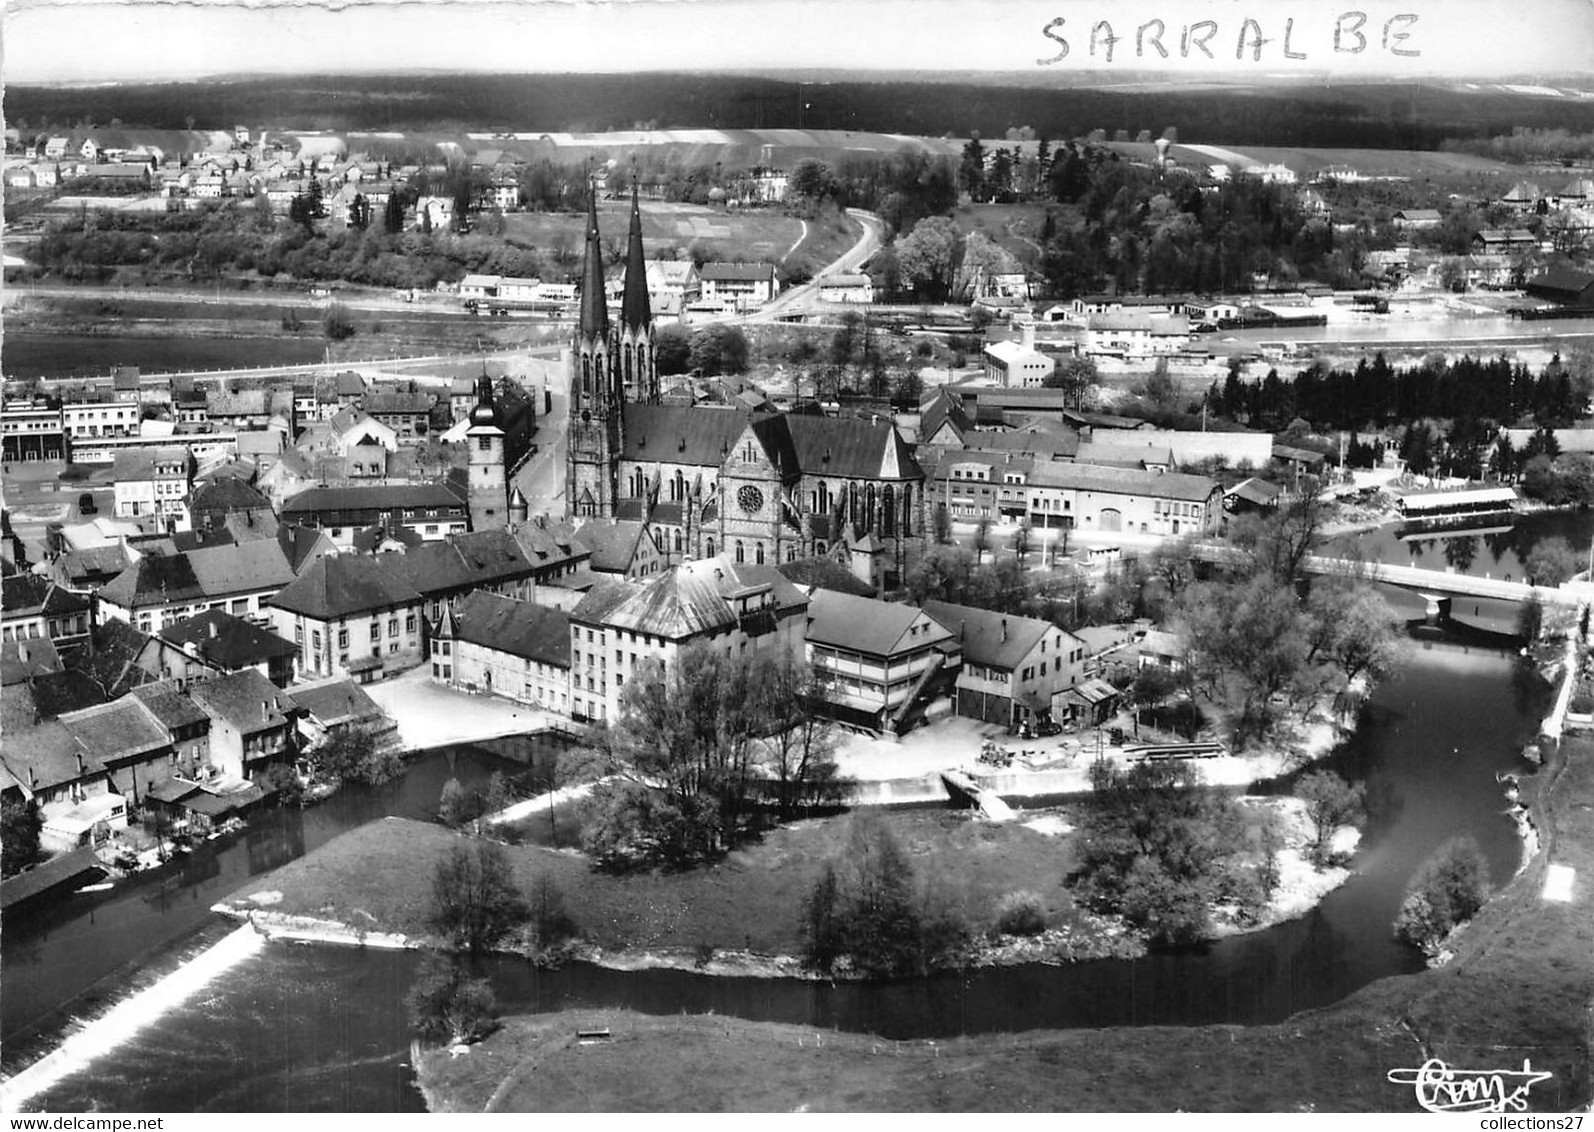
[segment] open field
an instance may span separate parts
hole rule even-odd
[[[777,209],[734,210],[671,202],[649,201],[641,205],[644,247],[650,259],[683,259],[697,257],[718,261],[769,262],[814,270],[834,260],[857,240],[859,232],[856,222],[844,218],[828,226],[817,220],[806,223]],[[584,214],[526,212],[506,215],[504,238],[511,243],[534,246],[579,261],[584,239]],[[629,213],[628,200],[601,201],[598,216],[607,258],[613,262],[623,256]]]
[[[613,876],[594,871],[586,858],[527,845],[507,847],[520,889],[529,892],[533,879],[546,874],[562,890],[583,938],[605,950],[693,952],[703,948],[744,950],[766,956],[795,955],[800,951],[799,912],[826,859],[845,850],[851,830],[845,818],[808,820],[775,829],[716,864],[679,873],[648,873]],[[236,906],[256,892],[279,891],[284,897],[272,911],[370,924],[374,929],[425,937],[432,869],[444,853],[467,840],[439,825],[391,819],[362,826],[279,870],[254,879],[227,899]],[[1041,895],[1052,927],[1090,932],[1094,922],[1077,909],[1062,880],[1075,863],[1069,838],[1049,835],[1017,823],[999,826],[974,819],[970,812],[935,810],[881,815],[905,847],[921,880],[933,878],[978,927],[989,921],[996,900],[1007,892],[1023,888]],[[526,819],[529,826],[547,822],[545,813]]]
[[[1391,1069],[1414,1069],[1433,1056],[1458,1069],[1519,1069],[1525,1060],[1552,1077],[1532,1087],[1525,1101],[1532,1112],[1565,1112],[1587,1104],[1592,1093],[1588,1007],[1594,993],[1594,925],[1589,878],[1594,875],[1594,829],[1587,816],[1594,793],[1594,741],[1574,737],[1526,787],[1544,835],[1543,849],[1454,942],[1457,958],[1444,968],[1378,981],[1333,1007],[1264,1027],[1145,1028],[990,1035],[928,1043],[896,1043],[802,1027],[720,1018],[655,1018],[610,1011],[578,1011],[509,1019],[500,1032],[461,1057],[427,1053],[417,1069],[433,1111],[645,1110],[1056,1111],[1418,1111],[1412,1088],[1386,1079]],[[1547,901],[1541,896],[1547,864],[1575,869],[1570,902]],[[575,1031],[605,1027],[614,1033],[612,1044],[578,1045]]]
[[[1076,211],[1069,206],[1040,203],[961,205],[953,211],[953,218],[964,237],[977,230],[1009,252],[1030,271],[1038,270],[1044,253],[1042,232],[1048,210],[1056,216],[1059,224],[1066,224]]]
[[[1256,164],[1284,164],[1305,180],[1332,166],[1350,167],[1367,176],[1398,176],[1418,180],[1434,179],[1463,181],[1487,178],[1521,179],[1526,173],[1522,167],[1464,153],[1391,149],[1349,148],[1303,148],[1220,143],[1220,147]],[[1175,144],[1169,148],[1169,156],[1181,165],[1203,168],[1222,159],[1186,144]],[[1107,146],[1125,157],[1149,163],[1158,155],[1154,143],[1112,142]]]

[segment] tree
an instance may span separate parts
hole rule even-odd
[[[1537,543],[1529,554],[1524,567],[1533,585],[1552,587],[1561,585],[1578,571],[1580,565],[1579,558],[1565,538],[1558,536],[1552,536]]]
[[[396,749],[380,747],[373,732],[364,728],[352,727],[330,735],[315,754],[315,763],[324,776],[341,780],[358,779],[372,786],[389,781],[402,772],[402,756]]]
[[[441,791],[438,810],[438,820],[443,824],[454,829],[477,816],[471,812],[471,802],[458,778],[451,777],[445,781]]]
[[[1071,402],[1075,408],[1082,408],[1088,390],[1101,382],[1095,361],[1087,356],[1077,355],[1059,361],[1053,373],[1042,382],[1045,387],[1063,389],[1066,403]]]
[[[1031,540],[1031,530],[1027,520],[1021,520],[1012,537],[1012,542],[1015,558],[1022,564],[1028,552]]]
[[[583,845],[605,868],[618,869],[655,864],[683,867],[721,854],[742,840],[752,816],[751,791],[758,749],[754,741],[774,708],[761,684],[771,678],[768,657],[749,664],[702,644],[683,650],[671,667],[651,661],[639,667],[622,689],[619,718],[600,735],[590,755],[608,780],[593,788],[583,826]]]
[[[4,857],[0,874],[11,876],[34,864],[39,859],[40,851],[39,840],[42,827],[42,818],[35,802],[31,800],[16,802],[6,800],[0,806],[0,857]]]
[[[880,978],[926,973],[958,959],[967,945],[967,921],[932,887],[920,885],[909,857],[888,827],[874,816],[852,818],[846,852],[829,860],[803,906],[804,957],[812,967],[828,972],[844,957],[858,974]]]
[[[1248,556],[1252,573],[1266,573],[1281,584],[1294,585],[1304,580],[1303,562],[1318,541],[1326,515],[1326,508],[1315,481],[1304,481],[1297,497],[1268,516],[1248,515],[1235,524],[1230,540]]]
[[[907,235],[897,240],[895,245],[900,282],[917,295],[935,300],[944,300],[950,293],[958,262],[959,238],[955,223],[949,217],[935,216],[919,220]]]
[[[1091,766],[1092,791],[1084,823],[1084,844],[1080,855],[1084,897],[1099,909],[1121,913],[1155,944],[1182,944],[1196,941],[1208,934],[1212,899],[1233,868],[1242,841],[1238,808],[1231,798],[1201,790],[1194,768],[1185,763],[1139,762],[1125,772],[1103,761]]]
[[[1439,951],[1445,938],[1452,929],[1472,918],[1487,900],[1490,888],[1488,866],[1476,842],[1469,836],[1446,841],[1419,868],[1409,885],[1393,929],[1398,937],[1432,955]]]
[[[836,192],[835,173],[828,164],[816,158],[804,158],[793,167],[788,180],[789,193],[793,197],[816,205]]]
[[[495,999],[489,983],[484,979],[470,977],[461,963],[434,953],[424,959],[416,982],[406,994],[405,1002],[412,1026],[425,1037],[441,1040],[451,1045],[467,1043],[485,1035],[495,1009]]]
[[[326,337],[332,341],[341,341],[353,336],[356,332],[354,323],[347,307],[343,303],[335,302],[330,304],[323,318],[323,326]]]
[[[388,196],[383,213],[383,229],[389,235],[399,235],[404,229],[404,205],[401,195],[396,191],[391,191]]]
[[[701,328],[692,333],[689,340],[689,361],[692,368],[701,370],[705,375],[745,373],[748,363],[749,347],[746,337],[739,328],[718,324]]]
[[[1302,776],[1296,783],[1294,794],[1305,803],[1305,814],[1315,830],[1310,850],[1313,861],[1320,869],[1329,862],[1332,836],[1338,827],[1356,822],[1362,816],[1365,790],[1361,784],[1352,785],[1331,771],[1313,771]]]
[[[963,147],[959,168],[959,182],[963,190],[977,203],[985,198],[985,160],[984,149],[976,132]]]
[[[655,338],[655,358],[660,375],[672,375],[686,373],[692,366],[690,342],[685,331],[677,326],[667,326],[660,329]]]
[[[1229,722],[1236,742],[1241,745],[1269,734],[1278,720],[1279,708],[1273,697],[1294,702],[1311,688],[1309,667],[1310,621],[1298,605],[1293,590],[1265,573],[1234,584],[1200,583],[1190,586],[1174,605],[1173,620],[1186,652],[1185,676],[1190,689],[1231,705],[1234,716]]]
[[[1158,411],[1165,411],[1172,408],[1179,392],[1177,384],[1170,374],[1168,360],[1164,358],[1158,358],[1152,372],[1142,384],[1141,393]]]
[[[758,678],[753,686],[757,697],[754,707],[765,753],[760,763],[773,783],[778,815],[788,820],[813,807],[841,804],[851,784],[840,776],[834,756],[837,744],[834,726],[818,710],[828,699],[829,689],[812,668],[789,657],[780,657],[759,665]]]
[[[993,524],[990,519],[982,517],[977,521],[973,541],[973,545],[977,556],[983,557],[984,551],[989,548],[992,528]]]
[[[1385,598],[1370,585],[1352,580],[1315,582],[1306,608],[1314,622],[1310,632],[1309,663],[1326,660],[1338,668],[1347,683],[1363,676],[1372,681],[1382,680],[1393,671],[1401,654],[1403,638],[1401,622]]]
[[[456,948],[475,953],[489,950],[526,919],[530,911],[514,883],[503,847],[489,841],[476,841],[473,846],[456,846],[437,862],[433,877],[430,924]]]

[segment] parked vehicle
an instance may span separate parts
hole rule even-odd
[[[78,509],[80,514],[85,516],[96,514],[98,509],[92,493],[85,492],[80,495],[78,501]]]

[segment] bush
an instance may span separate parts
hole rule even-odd
[[[268,768],[263,777],[263,785],[268,789],[276,791],[278,804],[282,806],[299,806],[303,804],[304,787],[295,768],[283,763],[275,763]]]
[[[462,845],[454,848],[436,864],[433,881],[433,902],[429,923],[456,947],[473,952],[487,951],[528,918],[530,911],[514,884],[508,861],[501,846],[491,842],[477,842],[473,848]]]
[[[342,303],[332,303],[324,317],[324,329],[326,337],[333,341],[339,341],[352,337],[355,333],[355,325],[347,308]]]
[[[576,937],[579,929],[575,920],[568,910],[563,892],[551,878],[541,874],[534,883],[530,905],[530,942],[534,948],[544,952],[557,948]]]
[[[1445,842],[1419,868],[1409,885],[1394,927],[1396,936],[1431,955],[1438,953],[1445,938],[1454,928],[1470,919],[1485,903],[1490,889],[1487,863],[1475,841],[1468,836]]]
[[[485,979],[469,977],[462,965],[434,954],[424,960],[417,981],[406,994],[406,1005],[412,1025],[425,1037],[444,1040],[452,1044],[472,1041],[487,1034],[495,1008],[495,999],[490,986]]]
[[[1004,895],[998,903],[996,923],[997,930],[1000,934],[1020,936],[1033,936],[1042,933],[1046,927],[1046,919],[1041,899],[1037,894],[1029,891],[1016,891]]]
[[[366,729],[357,727],[331,735],[315,755],[316,764],[324,775],[342,780],[358,779],[369,785],[378,785],[397,777],[403,772],[403,758],[401,752],[392,747],[379,747],[374,734]]]
[[[1353,786],[1331,771],[1313,771],[1302,776],[1295,785],[1295,793],[1305,804],[1305,812],[1315,831],[1310,851],[1313,862],[1320,869],[1330,861],[1332,837],[1338,827],[1358,821],[1363,813],[1365,790],[1360,784]]]
[[[854,818],[847,852],[829,861],[805,902],[803,912],[804,958],[811,967],[827,973],[845,960],[853,971],[869,977],[884,978],[919,975],[960,962],[970,937],[966,918],[944,891],[934,885],[919,887],[910,859],[887,827],[874,818]]]

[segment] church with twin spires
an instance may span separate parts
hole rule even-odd
[[[909,445],[890,421],[749,410],[739,407],[662,405],[638,199],[633,186],[622,296],[616,322],[607,307],[595,191],[589,199],[578,325],[571,354],[566,493],[566,513],[581,521],[641,522],[667,562],[726,556],[737,562],[774,565],[814,557],[836,558],[874,586],[899,586],[913,549],[925,539],[925,477]]]

